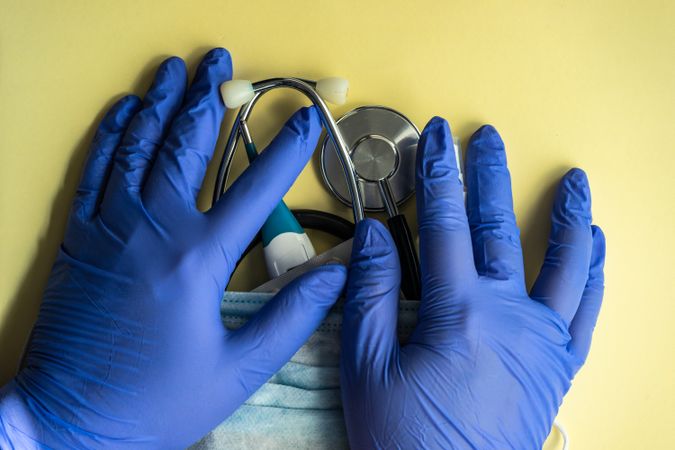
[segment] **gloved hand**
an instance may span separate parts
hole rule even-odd
[[[289,359],[318,326],[344,286],[346,268],[336,265],[322,267],[287,287],[253,319],[237,331],[226,330],[220,321],[219,304],[225,287],[239,257],[309,159],[320,135],[321,123],[314,108],[301,109],[287,123],[272,143],[233,185],[215,207],[204,213],[197,209],[196,198],[215,145],[225,108],[219,96],[219,84],[231,78],[231,58],[225,49],[214,49],[205,56],[186,95],[186,65],[176,57],[163,62],[142,104],[135,96],[124,97],[109,111],[98,129],[72,210],[65,238],[52,271],[28,350],[25,368],[0,392],[0,448],[185,448],[226,418]]]
[[[474,134],[468,147],[466,167],[467,209],[464,204],[449,127],[445,121],[437,117],[426,126],[419,144],[417,166],[417,205],[419,221],[422,293],[418,323],[407,345],[400,346],[396,335],[399,265],[391,235],[376,221],[358,224],[349,272],[342,341],[341,379],[343,404],[350,444],[354,449],[417,448],[538,449],[546,438],[563,397],[587,356],[602,297],[605,242],[601,229],[591,225],[590,192],[584,171],[573,169],[562,178],[553,209],[549,246],[541,272],[529,295],[525,284],[521,245],[512,206],[510,179],[502,140],[492,126],[484,126]]]

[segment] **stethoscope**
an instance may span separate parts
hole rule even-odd
[[[323,98],[339,104],[346,92],[336,93],[331,90],[342,83],[340,79],[325,79],[318,82],[294,78],[276,78],[253,83],[240,80],[234,80],[236,102],[226,105],[231,108],[241,107],[233,124],[219,168],[213,196],[213,203],[217,202],[223,193],[238,140],[241,135],[246,146],[254,146],[247,123],[254,105],[264,93],[279,87],[290,87],[303,93],[316,105],[327,133],[322,143],[321,156],[321,171],[324,182],[330,191],[345,205],[351,206],[355,224],[364,219],[366,211],[387,211],[388,225],[397,247],[402,271],[401,290],[406,298],[420,300],[420,280],[419,263],[412,236],[404,216],[396,208],[414,193],[414,172],[416,151],[420,133],[411,121],[396,111],[382,106],[364,106],[351,111],[335,121]],[[354,224],[338,216],[323,211],[307,210],[292,210],[302,227],[326,232],[346,241],[353,237]],[[569,437],[560,423],[555,421],[553,425],[561,432],[564,450],[569,449]],[[459,161],[459,142],[455,141],[455,154]],[[244,256],[259,242],[259,237],[247,249]]]
[[[344,204],[351,207],[355,224],[364,219],[366,211],[385,211],[388,217],[387,223],[397,248],[402,270],[401,292],[408,299],[420,299],[419,264],[413,238],[404,215],[399,213],[398,206],[414,194],[414,172],[416,151],[420,133],[411,121],[393,109],[379,106],[366,106],[355,109],[335,121],[325,101],[341,104],[346,96],[347,81],[339,78],[330,78],[314,81],[295,78],[274,78],[253,83],[243,80],[228,81],[222,90],[226,105],[230,109],[239,108],[227,141],[219,167],[213,194],[213,204],[217,202],[224,192],[237,144],[241,138],[247,150],[256,148],[247,123],[255,104],[266,93],[277,88],[292,88],[304,94],[316,107],[326,132],[321,148],[321,169],[323,181],[331,192]],[[336,215],[317,210],[292,210],[301,227],[327,232],[345,241],[353,238],[354,224]],[[256,239],[245,252],[242,258],[261,240]]]

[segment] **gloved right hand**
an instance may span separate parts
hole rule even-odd
[[[419,449],[426,448],[539,449],[550,430],[560,404],[574,376],[586,359],[602,298],[605,243],[601,229],[591,225],[590,192],[585,173],[575,168],[566,174],[560,184],[553,209],[549,247],[539,276],[529,295],[526,289],[519,233],[513,213],[510,180],[503,142],[493,127],[484,126],[473,135],[467,152],[466,181],[468,192],[466,211],[449,128],[445,121],[437,117],[426,126],[419,144],[417,167],[417,193],[422,281],[422,297],[417,325],[407,345],[400,346],[396,334],[400,273],[396,249],[388,232],[379,222],[368,220],[357,225],[347,289],[342,340],[341,367],[342,398],[350,445],[356,449]]]
[[[340,265],[324,266],[294,281],[279,293],[258,314],[236,331],[225,329],[219,316],[222,294],[239,257],[310,158],[322,130],[317,110],[304,107],[288,121],[279,134],[208,212],[197,210],[197,196],[209,161],[213,153],[225,110],[218,87],[232,75],[230,54],[223,48],[210,51],[203,60],[189,89],[185,64],[176,57],[163,62],[142,104],[136,96],[124,97],[109,111],[98,129],[70,216],[65,238],[50,277],[26,357],[26,367],[0,391],[0,448],[132,448],[185,448],[224,420],[290,358],[319,325],[343,288],[346,270]]]

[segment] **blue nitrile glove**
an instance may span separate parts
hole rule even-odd
[[[197,209],[196,198],[215,145],[225,108],[219,96],[218,85],[231,78],[231,58],[225,49],[214,49],[205,56],[187,93],[184,61],[170,57],[160,67],[142,105],[136,96],[125,97],[112,107],[98,129],[74,203],[64,241],[52,271],[28,351],[25,368],[0,392],[0,448],[185,448],[220,423],[276,371],[281,368],[318,326],[344,286],[346,270],[338,265],[324,266],[288,286],[250,322],[234,333],[223,328],[218,304],[237,260],[312,155],[322,127],[316,110],[306,107],[294,115],[271,144],[242,175],[214,208],[204,213]]]
[[[422,280],[422,296],[417,325],[409,341],[401,347],[396,336],[397,308],[400,276],[395,247],[388,232],[377,222],[367,221],[357,226],[348,283],[342,341],[341,383],[345,417],[351,446],[356,449],[419,449],[423,448],[528,449],[541,448],[573,377],[586,359],[602,298],[605,243],[601,229],[591,225],[590,193],[585,174],[577,168],[564,175],[553,208],[550,242],[541,273],[529,295],[525,284],[521,245],[512,206],[510,179],[502,140],[492,126],[484,126],[475,133],[467,150],[466,179],[468,194],[466,211],[453,152],[451,133],[446,122],[437,117],[427,125],[418,147],[417,192]]]

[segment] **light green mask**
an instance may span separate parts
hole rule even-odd
[[[192,447],[193,450],[220,449],[323,449],[347,449],[348,445],[341,404],[339,379],[340,341],[342,322],[342,306],[340,301],[317,330],[284,367],[247,400],[236,412]],[[222,320],[228,328],[238,328],[272,298],[272,294],[226,292],[221,307]],[[416,322],[418,302],[402,300],[399,305],[399,338],[404,341],[412,331]]]

